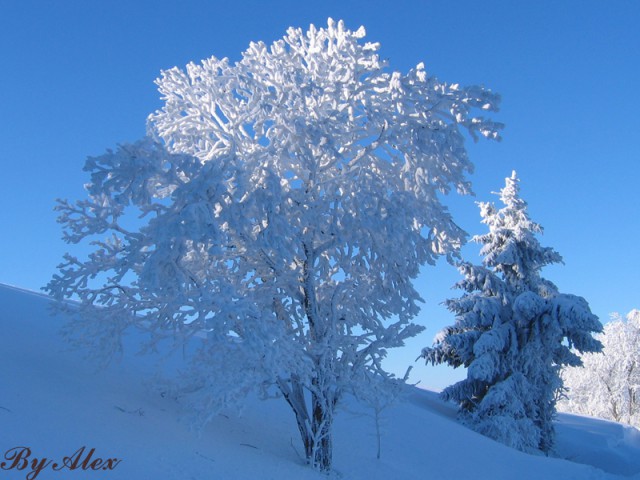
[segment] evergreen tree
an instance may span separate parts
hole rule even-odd
[[[540,271],[545,266],[563,261],[561,257],[553,248],[541,246],[536,235],[542,233],[542,227],[529,219],[526,202],[519,197],[519,180],[514,171],[499,194],[504,208],[498,209],[491,203],[480,203],[482,222],[488,226],[490,232],[473,238],[482,245],[483,266],[461,263],[459,270],[465,278],[455,286],[465,291],[461,298],[447,300],[446,305],[456,316],[455,324],[446,328],[437,335],[433,347],[423,349],[422,356],[429,364],[446,363],[454,367],[468,367],[467,378],[445,389],[442,397],[459,403],[462,419],[479,432],[520,450],[549,452],[553,446],[554,435],[553,422],[557,397],[562,385],[559,373],[562,365],[580,365],[580,359],[572,350],[595,352],[601,349],[600,343],[592,337],[591,332],[599,332],[602,327],[584,299],[577,296],[559,293],[556,285],[541,277]]]

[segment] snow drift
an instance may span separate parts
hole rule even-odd
[[[71,351],[58,333],[66,318],[50,315],[48,297],[11,287],[0,285],[0,350],[3,360],[0,364],[0,480],[99,479],[117,480],[144,479],[181,480],[207,478],[234,479],[326,479],[305,465],[294,418],[284,401],[251,401],[239,412],[224,412],[199,432],[193,432],[180,405],[152,384],[154,357],[134,355],[136,348],[129,348],[118,362],[103,370],[84,360],[81,352]],[[631,477],[640,479],[640,431],[597,419],[560,414],[558,424],[558,455],[567,459],[529,455],[510,449],[463,427],[455,421],[455,407],[439,401],[435,393],[413,388],[403,399],[382,412],[382,456],[377,461],[375,427],[372,413],[350,400],[343,403],[336,418],[333,477],[348,479],[451,479],[458,478],[491,479],[607,479]],[[136,337],[130,335],[128,348],[136,345]]]

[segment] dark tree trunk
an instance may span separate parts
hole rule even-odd
[[[332,463],[332,441],[331,432],[333,417],[333,405],[329,398],[321,398],[314,394],[312,400],[313,407],[312,430],[314,442],[311,461],[312,465],[317,469],[321,471],[330,471]]]
[[[287,382],[279,382],[280,389],[295,415],[298,428],[304,448],[306,461],[315,469],[325,472],[330,471],[332,463],[332,442],[331,431],[335,401],[332,397],[311,393],[311,415],[309,415],[305,400],[303,388],[299,382],[292,380]]]

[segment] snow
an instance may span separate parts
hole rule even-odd
[[[315,479],[328,478],[304,465],[296,422],[286,403],[280,400],[250,400],[240,414],[230,411],[218,416],[200,432],[193,431],[177,403],[150,386],[153,357],[132,354],[137,338],[130,334],[123,359],[103,371],[82,359],[80,352],[70,350],[57,333],[66,320],[60,315],[52,317],[49,311],[50,300],[40,294],[0,285],[0,349],[5,360],[0,364],[0,432],[0,457],[18,445],[30,448],[33,457],[59,461],[84,447],[83,458],[94,448],[93,458],[116,458],[122,460],[111,470],[81,472],[80,462],[74,471],[53,472],[50,465],[29,479],[139,479],[185,480],[206,478]],[[334,470],[329,478],[360,479],[447,479],[456,478],[493,479],[591,479],[640,478],[640,432],[632,428],[592,418],[561,414],[557,425],[559,454],[574,461],[523,454],[471,431],[455,422],[455,406],[441,402],[435,393],[414,388],[405,398],[382,412],[382,457],[376,460],[375,424],[371,413],[349,400],[339,409],[335,426]],[[31,470],[6,470],[13,462],[3,457],[4,470],[0,470],[1,480],[25,479]]]
[[[616,474],[638,478],[640,460],[637,456],[640,445],[640,431],[630,426],[590,417],[567,414],[561,414],[557,423],[558,441],[558,448],[563,452],[563,456],[576,462],[587,463]]]

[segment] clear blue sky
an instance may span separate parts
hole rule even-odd
[[[165,69],[215,55],[236,60],[251,40],[275,41],[291,26],[326,25],[326,18],[344,19],[350,29],[365,25],[368,40],[380,42],[392,69],[404,71],[423,60],[429,72],[449,82],[484,85],[503,95],[502,110],[495,118],[506,124],[503,142],[468,143],[476,171],[472,178],[477,198],[450,198],[458,222],[471,234],[484,233],[474,200],[492,200],[491,191],[498,191],[513,168],[518,171],[532,218],[545,227],[542,243],[556,248],[564,257],[565,265],[542,272],[565,292],[584,296],[604,322],[611,312],[640,307],[639,187],[640,171],[640,2],[632,0],[596,1],[592,0],[517,2],[508,0],[372,1],[267,1],[235,2],[200,1],[68,0],[57,1],[5,0],[0,7],[0,161],[3,169],[0,178],[0,282],[36,290],[47,283],[66,249],[53,210],[55,197],[81,199],[86,178],[82,169],[86,156],[99,154],[121,142],[132,141],[144,135],[146,116],[161,105],[153,80]],[[460,278],[454,268],[446,265],[425,269],[418,286],[427,302],[419,320],[428,330],[392,359],[391,367],[399,371],[412,362],[437,331],[454,319],[439,303],[455,293],[449,287]],[[415,364],[413,380],[439,389],[461,374]],[[479,261],[477,245],[463,250],[468,260]]]

